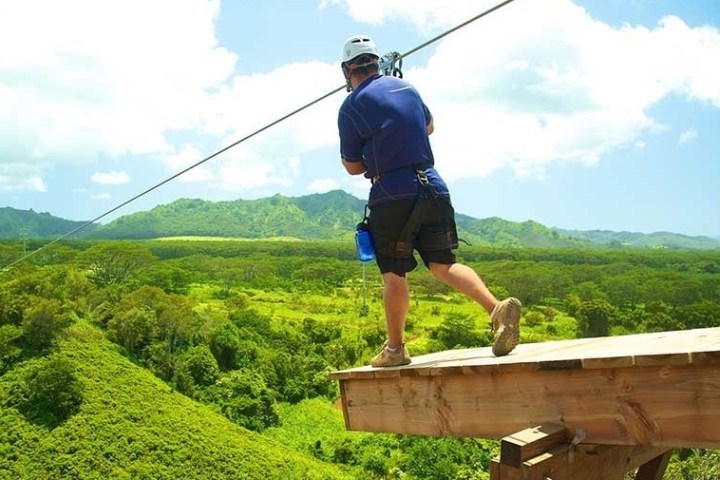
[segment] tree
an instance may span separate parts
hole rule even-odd
[[[431,337],[440,341],[446,349],[450,349],[460,347],[475,347],[489,345],[488,339],[476,330],[475,321],[474,317],[468,315],[454,314],[449,314],[441,323],[438,327],[431,332]]]
[[[582,337],[589,337],[608,336],[611,321],[617,317],[618,313],[616,308],[604,300],[594,300],[583,302],[580,306],[577,317],[578,325],[578,334]]]
[[[70,315],[64,307],[56,300],[50,300],[42,298],[35,298],[31,305],[24,310],[23,315],[22,327],[23,331],[23,343],[32,350],[37,351],[43,351],[50,347],[50,346],[64,328],[70,325],[71,321]]]
[[[213,354],[221,370],[230,370],[238,367],[238,353],[240,346],[240,337],[239,330],[234,324],[229,321],[224,321],[219,324],[210,332],[209,339],[209,347]]]
[[[139,282],[145,285],[149,285],[157,287],[169,293],[186,294],[188,290],[188,286],[198,277],[194,271],[176,266],[167,264],[167,262],[154,264],[143,270],[140,274]]]
[[[135,307],[126,311],[115,314],[108,323],[108,337],[111,341],[115,342],[124,347],[126,351],[132,355],[137,355],[141,349],[150,344],[157,334],[157,317],[154,311],[147,307]]]
[[[0,325],[0,376],[16,362],[20,358],[22,351],[18,344],[18,342],[22,335],[22,330],[18,326],[12,325]]]
[[[156,287],[144,286],[134,291],[124,294],[118,303],[113,309],[111,318],[108,322],[108,331],[111,339],[124,346],[129,352],[137,354],[144,347],[159,340],[166,343],[164,347],[172,357],[180,348],[189,344],[194,328],[193,322],[195,318],[193,311],[193,302],[186,297],[167,293]]]
[[[413,286],[417,288],[418,293],[421,292],[432,298],[438,295],[448,295],[453,291],[451,287],[435,278],[429,273],[425,271],[421,271],[417,276],[413,277]]]
[[[28,369],[23,377],[23,382],[10,391],[10,403],[18,409],[29,421],[46,426],[51,429],[56,427],[78,411],[83,400],[83,387],[75,372],[75,367],[71,362],[63,358],[55,356],[45,360]]]
[[[280,421],[275,402],[271,391],[266,385],[262,376],[251,370],[243,369],[230,372],[221,378],[212,386],[207,389],[205,399],[217,405],[225,416],[239,425],[252,430],[261,431],[270,426],[278,425]]]
[[[79,256],[79,260],[87,269],[87,276],[97,287],[102,288],[112,286],[124,285],[142,268],[152,263],[155,259],[146,246],[138,243],[126,243],[114,242],[94,245]]]
[[[10,324],[13,325],[19,325],[22,323],[23,311],[28,303],[25,295],[20,294],[4,284],[0,289],[0,325]]]
[[[220,373],[217,361],[207,345],[200,345],[189,348],[184,354],[182,358],[182,362],[184,366],[188,371],[196,385],[204,387],[214,384]]]

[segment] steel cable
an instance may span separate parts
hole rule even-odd
[[[100,215],[86,222],[69,232],[55,239],[33,251],[24,255],[3,267],[0,272],[4,272],[45,249],[71,236],[147,194],[168,183],[176,178],[255,136],[346,88],[346,85],[342,85],[264,126],[257,130],[215,152],[199,161],[156,184]],[[491,8],[448,30],[412,49],[400,55],[400,60],[432,44],[450,34],[511,3],[516,0],[506,0]]]

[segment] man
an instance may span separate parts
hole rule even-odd
[[[496,356],[508,355],[519,342],[520,301],[514,298],[498,301],[472,268],[456,262],[453,251],[458,245],[457,232],[448,188],[435,169],[429,138],[434,129],[433,118],[416,90],[404,80],[379,74],[379,55],[373,40],[363,34],[348,38],[342,49],[342,69],[350,92],[340,109],[338,118],[342,163],[349,175],[363,174],[372,181],[368,204],[370,210],[368,223],[376,251],[376,260],[382,275],[384,285],[383,296],[388,338],[381,352],[370,361],[373,367],[389,367],[409,364],[411,360],[403,340],[405,323],[409,305],[409,290],[406,275],[418,265],[412,250],[417,250],[422,260],[434,276],[475,301],[491,315],[494,338],[492,350]]]

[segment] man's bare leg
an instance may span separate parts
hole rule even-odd
[[[486,286],[482,280],[473,269],[463,264],[457,263],[449,265],[430,262],[429,269],[435,277],[472,299],[481,306],[490,314],[499,302]]]
[[[407,278],[399,276],[391,272],[383,274],[384,287],[383,296],[388,336],[388,347],[395,348],[405,343],[403,335],[409,306],[409,292]]]
[[[494,333],[492,351],[497,356],[503,356],[508,354],[519,344],[519,323],[522,305],[518,299],[511,297],[499,302],[489,290],[474,270],[467,266],[457,263],[449,265],[430,263],[429,267],[434,276],[480,304],[491,316],[491,324]]]

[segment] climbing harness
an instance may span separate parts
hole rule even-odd
[[[447,215],[448,221],[444,232],[425,237],[422,244],[416,244],[415,238],[428,214],[434,213],[438,209],[453,208],[448,199],[439,194],[430,182],[424,169],[415,168],[415,174],[418,185],[418,194],[414,201],[412,209],[397,239],[392,239],[378,235],[373,238],[375,248],[379,253],[396,258],[404,258],[410,256],[415,246],[420,250],[439,250],[447,248],[457,248],[458,244],[454,215]]]
[[[162,181],[156,184],[100,215],[88,221],[65,234],[55,239],[33,251],[26,254],[1,268],[0,272],[4,272],[28,258],[84,229],[147,194],[236,146],[310,107],[346,88],[346,85],[342,85],[266,125],[193,164]],[[402,54],[391,52],[383,56],[380,62],[380,66],[384,73],[389,70],[390,75],[402,77],[402,59],[483,17],[490,14],[511,3],[516,0],[506,0],[502,2],[410,50]]]

